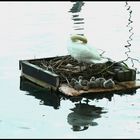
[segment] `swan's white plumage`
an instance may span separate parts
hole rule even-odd
[[[106,60],[102,60],[102,59],[96,48],[92,46],[87,43],[84,43],[84,40],[83,42],[77,39],[77,38],[81,37],[82,39],[82,36],[76,35],[72,37],[76,40],[74,40],[70,38],[69,41],[67,49],[68,49],[68,53],[74,58],[80,62],[94,63],[98,63],[103,62]],[[85,38],[86,37],[83,37],[83,41]]]

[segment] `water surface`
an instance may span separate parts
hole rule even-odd
[[[28,82],[20,80],[19,60],[24,59],[30,59],[48,57],[50,56],[67,55],[67,40],[70,34],[85,34],[91,44],[92,44],[102,52],[101,50],[105,51],[104,55],[112,58],[117,61],[126,59],[126,54],[127,48],[123,47],[126,45],[130,35],[129,27],[125,27],[129,23],[130,14],[125,5],[125,2],[85,2],[77,4],[74,2],[0,2],[0,66],[0,74],[1,72],[0,81],[1,88],[0,101],[0,138],[140,138],[140,90],[132,91],[126,93],[112,94],[100,96],[77,98],[73,98],[69,99],[61,95],[44,90]],[[140,42],[140,26],[139,15],[140,3],[136,2],[127,2],[131,7],[132,12],[131,19],[133,21],[131,25],[133,28],[132,32],[134,32],[131,43],[131,51],[128,56],[140,60],[139,50]],[[138,61],[134,61],[135,67],[139,70],[140,63]],[[128,63],[131,68],[132,64],[129,59]],[[140,78],[138,74],[136,78]]]

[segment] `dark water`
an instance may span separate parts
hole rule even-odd
[[[101,51],[105,51],[104,55],[110,57],[116,61],[125,60],[129,57],[127,62],[130,67],[134,67],[139,71],[140,62],[139,53],[140,40],[139,15],[140,3],[136,2],[128,2],[128,5],[124,2],[59,2],[0,2],[0,56],[0,74],[1,72],[0,81],[1,88],[0,101],[0,138],[140,138],[140,91],[139,89],[125,93],[118,93],[103,95],[97,95],[85,97],[69,98],[63,96],[63,95],[45,90],[23,79],[20,79],[19,60],[26,59],[40,58],[67,54],[66,46],[69,35],[73,33],[86,35],[90,43],[94,44]],[[139,74],[137,74],[137,79],[139,79]]]

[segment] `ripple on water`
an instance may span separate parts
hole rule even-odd
[[[21,126],[18,128],[23,129],[30,129],[32,128]]]

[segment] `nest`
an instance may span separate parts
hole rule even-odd
[[[109,62],[103,63],[92,64],[86,63],[80,63],[69,55],[65,56],[60,56],[50,59],[45,59],[38,61],[36,61],[30,62],[40,67],[45,70],[51,71],[51,72],[56,74],[59,75],[61,84],[62,83],[65,83],[69,81],[73,78],[78,79],[79,76],[83,76],[85,80],[86,79],[88,80],[93,76],[97,78],[100,77],[104,77],[105,79],[112,78],[112,80],[114,75],[113,71],[113,67],[115,63],[116,62],[107,61]]]

